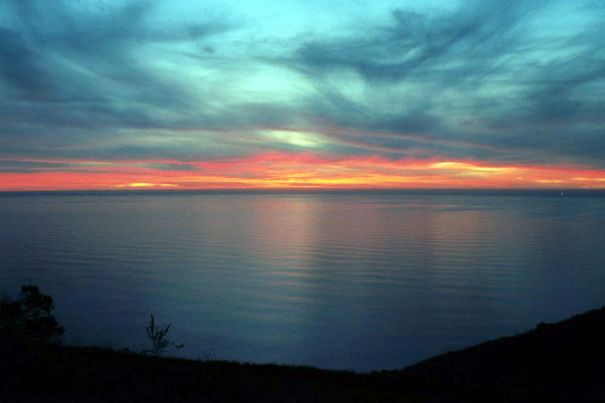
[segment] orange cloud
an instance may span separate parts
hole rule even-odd
[[[273,152],[246,157],[200,161],[135,160],[116,162],[104,161],[39,161],[67,164],[67,168],[61,170],[14,173],[0,173],[0,190],[11,191],[109,189],[152,188],[205,189],[241,189],[245,188],[280,189],[312,188],[317,189],[344,189],[467,188],[605,188],[605,170],[580,167],[501,164],[467,160],[453,161],[403,159],[393,160],[372,156],[347,157],[325,156],[307,153],[296,154]],[[165,168],[167,167],[187,166],[187,170]],[[163,170],[153,166],[164,165]]]

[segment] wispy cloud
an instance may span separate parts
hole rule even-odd
[[[605,169],[605,105],[601,95],[605,89],[605,4],[592,1],[474,1],[449,4],[442,9],[414,6],[388,7],[369,2],[350,13],[345,5],[338,14],[319,16],[317,5],[301,5],[293,15],[283,7],[274,7],[275,20],[268,19],[260,5],[230,5],[212,1],[188,5],[163,1],[82,1],[9,0],[0,5],[0,173],[49,174],[91,169],[80,161],[101,161],[114,167],[151,160],[142,168],[164,173],[196,171],[200,162],[230,161],[270,153],[313,154],[337,158],[377,158],[381,160],[470,161],[487,165],[561,166]],[[158,180],[135,180],[131,183],[169,183]],[[373,12],[358,13],[365,7]]]
[[[604,104],[598,94],[605,84],[603,45],[605,32],[598,20],[605,17],[604,6],[597,6],[588,14],[578,13],[574,24],[556,12],[563,4],[556,2],[467,2],[455,12],[427,14],[394,10],[389,23],[360,26],[359,32],[335,38],[319,38],[302,43],[288,62],[303,71],[322,87],[321,108],[324,112],[323,118],[338,125],[400,134],[419,133],[430,139],[438,138],[498,147],[502,152],[482,154],[479,148],[470,148],[467,155],[477,157],[529,160],[553,158],[558,160],[584,158],[602,166],[605,121]],[[346,84],[338,85],[347,76],[364,90],[352,96]],[[367,143],[379,141],[389,144],[392,140],[373,137]]]

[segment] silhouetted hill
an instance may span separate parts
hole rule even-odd
[[[0,402],[40,401],[47,402],[104,402],[108,401],[183,402],[201,401],[324,402],[347,401],[438,402],[601,402],[605,401],[605,307],[552,325],[539,325],[535,330],[513,337],[506,337],[456,352],[435,357],[399,371],[387,371],[365,374],[276,365],[257,365],[215,361],[203,362],[170,358],[160,358],[96,348],[84,348],[50,345],[0,346]]]
[[[570,318],[555,324],[539,324],[536,329],[517,336],[502,338],[459,351],[438,356],[411,366],[401,371],[385,372],[380,374],[401,382],[401,386],[423,391],[423,395],[441,401],[529,402],[538,401],[561,402],[605,402],[605,307]]]
[[[218,361],[208,362],[169,358],[162,358],[98,348],[83,348],[47,345],[8,351],[4,350],[0,359],[0,402],[73,402],[101,402],[114,401],[143,402],[223,402],[227,401],[292,402],[372,401],[413,402],[418,400],[408,398],[412,393],[382,387],[382,381],[366,375],[347,372],[319,370],[314,368],[271,365],[257,365]]]

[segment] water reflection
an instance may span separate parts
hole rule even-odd
[[[550,197],[394,194],[191,194],[189,195],[24,196],[5,200],[0,216],[4,229],[0,234],[0,278],[8,289],[31,281],[55,297],[58,315],[67,328],[67,341],[139,348],[145,343],[144,327],[152,311],[160,323],[173,322],[173,335],[187,346],[178,353],[194,358],[207,356],[261,362],[280,362],[362,370],[400,367],[429,356],[490,338],[524,330],[541,321],[555,320],[605,303],[604,242],[605,207],[600,197],[565,200]]]

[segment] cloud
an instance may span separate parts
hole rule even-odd
[[[288,188],[293,189],[338,187],[342,189],[351,188],[381,189],[396,188],[457,188],[554,188],[571,187],[599,189],[605,187],[605,170],[535,165],[506,165],[490,164],[469,160],[451,161],[402,159],[394,160],[371,156],[343,156],[273,152],[248,157],[198,162],[189,164],[193,169],[179,169],[181,163],[164,161],[129,161],[117,164],[82,161],[79,165],[92,165],[88,171],[78,169],[75,163],[71,169],[55,171],[43,170],[30,172],[0,173],[3,180],[0,184],[0,190],[82,189],[82,183],[89,189],[115,189],[133,187],[159,188],[172,187],[196,189],[247,188]]]
[[[323,119],[339,126],[361,128],[374,133],[364,141],[370,146],[376,143],[405,150],[410,145],[403,139],[411,133],[419,134],[429,141],[456,143],[468,147],[465,155],[475,158],[497,158],[508,160],[584,159],[589,163],[604,166],[605,128],[605,107],[599,95],[605,83],[604,28],[597,22],[605,16],[602,5],[586,15],[585,10],[571,10],[580,21],[573,25],[563,17],[549,17],[562,6],[556,2],[467,2],[458,10],[446,13],[426,14],[394,9],[388,23],[364,25],[351,34],[334,37],[318,37],[302,43],[291,58],[284,62],[307,74],[320,87],[321,99],[317,104]],[[362,97],[351,97],[342,76],[364,89]],[[403,138],[399,145],[393,143],[393,134],[401,134]],[[460,156],[461,147],[455,147],[445,151]],[[382,102],[372,102],[382,96]],[[381,137],[380,132],[389,133]]]
[[[66,163],[47,162],[31,161],[24,161],[0,160],[0,173],[25,173],[45,171],[64,171],[72,167],[74,164]]]
[[[147,1],[93,2],[14,0],[0,5],[0,17],[8,16],[0,26],[0,93],[2,99],[0,111],[0,157],[97,158],[121,159],[143,157],[203,157],[218,148],[203,133],[204,128],[221,126],[216,109],[211,105],[216,94],[204,93],[204,83],[192,83],[182,74],[193,68],[213,70],[213,65],[202,57],[192,66],[189,59],[181,54],[184,48],[190,51],[206,46],[206,39],[218,37],[232,30],[234,25],[226,19],[217,20],[201,15],[192,22],[158,18],[157,10],[160,3]],[[182,129],[199,132],[184,135]],[[161,144],[156,140],[163,137]]]
[[[160,118],[162,111],[166,114],[189,108],[200,101],[189,92],[186,84],[172,77],[155,65],[153,58],[167,57],[160,48],[164,44],[176,46],[180,43],[194,42],[228,30],[227,24],[211,21],[182,26],[159,26],[148,18],[154,8],[154,3],[146,1],[127,2],[121,6],[94,7],[86,8],[80,3],[61,1],[15,1],[4,4],[4,12],[14,16],[12,27],[0,29],[0,51],[4,57],[0,61],[0,76],[5,86],[4,95],[12,100],[5,106],[3,116],[15,124],[3,130],[19,129],[19,122],[28,122],[28,126],[38,123],[43,129],[64,128],[89,128],[93,126],[102,130],[110,127],[162,127],[170,123],[170,119]],[[16,115],[20,119],[10,119]]]
[[[449,85],[459,85],[461,79],[474,80],[493,74],[502,68],[502,63],[509,53],[517,51],[523,46],[522,30],[516,30],[538,2],[533,2],[527,7],[527,2],[515,1],[507,3],[489,1],[485,2],[465,2],[465,6],[452,13],[433,15],[426,15],[403,10],[392,10],[390,24],[365,27],[358,35],[328,40],[323,39],[306,42],[297,50],[297,58],[301,65],[312,70],[352,69],[369,81],[390,82],[412,78]]]
[[[128,160],[172,161],[177,164],[148,167],[162,172],[191,170],[190,163],[276,152],[290,153],[311,152],[343,158],[376,156],[382,159],[467,160],[501,163],[586,165],[605,168],[605,106],[602,95],[605,84],[605,49],[604,6],[599,3],[551,1],[463,1],[457,9],[386,9],[363,20],[346,12],[329,24],[290,24],[315,30],[279,33],[272,22],[253,17],[254,8],[220,6],[209,1],[194,9],[192,4],[175,6],[170,1],[75,1],[11,0],[0,4],[0,157],[4,160],[100,160],[118,165]],[[49,164],[4,163],[0,169],[11,172],[77,169]],[[313,18],[313,14],[289,15],[288,19]]]
[[[19,97],[19,96],[36,99],[46,98],[53,88],[48,84],[43,67],[38,62],[39,58],[34,49],[30,48],[20,34],[9,29],[4,28],[0,28],[0,54],[2,54],[0,61],[0,75],[5,83],[12,87],[9,93],[14,96]]]

